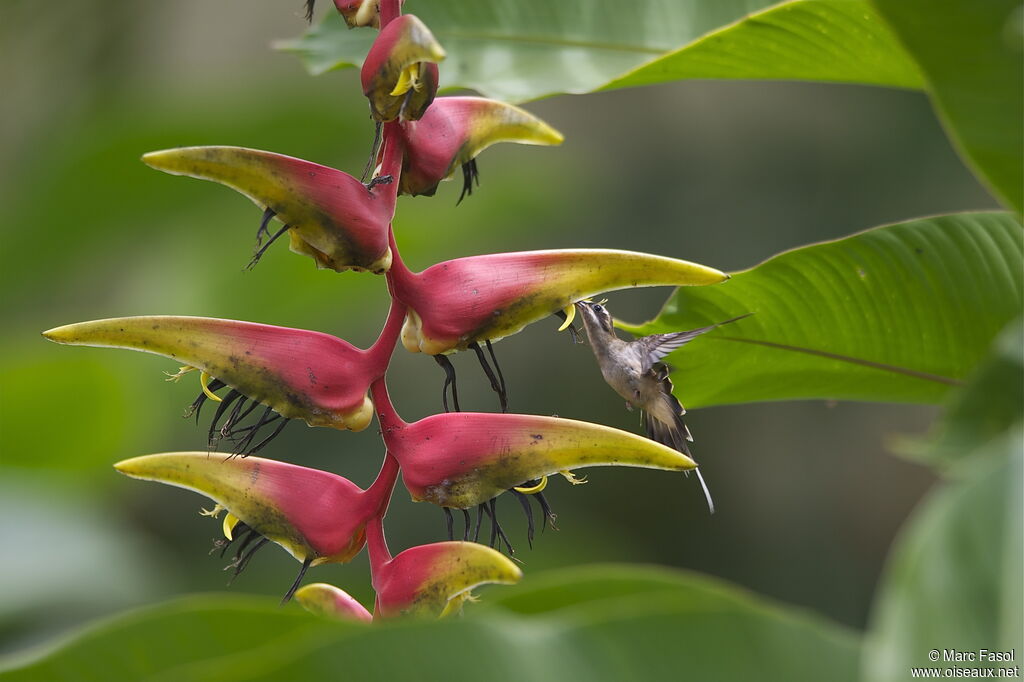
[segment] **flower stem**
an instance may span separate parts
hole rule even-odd
[[[371,384],[371,394],[375,407],[382,432],[386,436],[389,431],[403,428],[407,425],[398,414],[390,400],[386,385],[386,376],[381,376]]]
[[[389,23],[401,14],[401,0],[381,0],[380,7],[380,28],[382,29]]]
[[[384,534],[383,525],[383,512],[369,521],[366,528],[367,542],[371,572],[371,580],[378,574],[383,565],[390,561],[392,557],[388,548]]]
[[[366,351],[373,366],[379,368],[379,375],[383,376],[386,372],[395,347],[398,341],[407,308],[399,299],[392,298],[390,309],[386,322],[374,344]]]

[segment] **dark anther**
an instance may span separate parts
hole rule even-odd
[[[580,330],[575,327],[575,325],[570,325],[568,328],[569,333],[573,344],[578,344],[582,343],[580,336]],[[555,315],[564,322],[567,318],[566,312],[560,310],[556,311]]]
[[[297,589],[298,589],[305,574],[311,565],[313,558],[308,556],[304,561],[297,577],[281,601],[281,605],[288,603]]]
[[[290,226],[286,224],[277,232],[263,245],[257,249],[250,261],[246,266],[245,269],[250,270],[254,267],[262,257],[268,248],[281,236],[290,229]]]
[[[453,519],[451,509],[447,507],[443,507],[446,519],[447,539],[450,541],[454,540]]]
[[[464,522],[465,524],[463,536],[463,541],[468,541],[471,527],[471,518],[468,509],[463,508],[462,512],[464,516]]]
[[[490,383],[492,390],[498,394],[501,410],[503,413],[508,411],[507,396],[504,387],[503,381],[500,382],[488,363],[483,351],[477,342],[474,342],[468,346],[473,349]],[[493,358],[493,349],[491,353]]]
[[[201,392],[185,411],[185,418],[195,415],[197,425],[199,418],[202,407],[208,399],[208,397],[205,392]],[[211,392],[215,392],[226,385],[221,380],[213,379],[208,384],[208,388]]]
[[[474,181],[479,187],[479,175],[477,165],[475,159],[466,162],[462,165],[463,179],[464,181],[462,191],[456,205],[460,204],[464,197],[472,194]]]
[[[365,184],[365,186],[368,192],[372,192],[373,188],[379,185],[388,185],[393,183],[394,179],[392,175],[383,175],[377,177],[371,178],[370,182]]]
[[[473,542],[479,542],[480,533],[482,524],[483,514],[486,509],[486,503],[480,503],[477,507],[477,516],[476,527],[474,535]]]
[[[315,4],[316,0],[306,0],[306,10],[305,17],[308,23],[312,22]]]
[[[269,221],[277,214],[274,210],[268,207],[265,210],[256,234],[256,245],[257,249],[261,245],[263,236],[266,235],[267,237],[271,237],[268,227]]]
[[[527,495],[516,490],[512,489],[511,491],[516,497],[520,503],[526,516],[528,524],[527,538],[529,547],[532,549],[532,543],[534,536],[535,527],[533,514],[531,505]]]
[[[366,179],[374,166],[378,156],[382,133],[382,123],[378,120],[375,124],[375,131],[370,155],[359,180],[365,184]]]
[[[448,357],[444,355],[436,355],[432,356],[437,364],[445,371],[446,377],[442,395],[442,401],[445,412],[450,412],[447,397],[448,387],[451,386],[453,404],[456,412],[461,411],[458,400],[455,369]]]
[[[236,561],[226,567],[225,570],[235,568],[228,585],[244,570],[254,554],[268,542],[267,537],[260,537],[259,541],[254,545],[245,554],[240,556]],[[238,552],[241,554],[241,547]]]
[[[232,389],[218,405],[208,430],[208,444],[210,449],[215,448],[217,440],[215,433],[217,424],[224,413],[233,402],[243,396],[239,391]]]
[[[243,401],[239,402],[232,414],[221,428],[221,436],[225,438],[229,438],[233,436],[237,425],[257,408],[262,404],[253,400],[244,411],[240,411],[240,407],[245,403],[244,398]]]

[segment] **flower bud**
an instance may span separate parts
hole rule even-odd
[[[365,622],[372,622],[372,614],[356,600],[343,590],[332,585],[324,583],[312,583],[297,590],[294,595],[297,601],[307,610],[315,614],[344,621]]]
[[[435,97],[438,85],[438,72],[436,63],[444,59],[445,52],[427,27],[415,15],[407,14],[394,19],[380,31],[362,66],[361,79],[364,94],[368,98],[372,117],[381,123],[396,120],[417,120],[423,115]]]
[[[335,7],[344,19],[349,28],[370,26],[374,28],[379,28],[380,22],[379,10],[380,0],[334,0]]]
[[[728,280],[728,275],[712,268],[676,259],[627,251],[592,249],[588,250],[556,250],[504,253],[467,257],[439,263],[420,273],[411,273],[397,257],[389,276],[395,296],[409,307],[401,340],[408,351],[435,355],[465,349],[474,343],[497,340],[516,333],[529,324],[559,311],[577,301],[605,292],[632,287],[651,286],[709,285]]]
[[[394,213],[398,178],[382,177],[365,185],[353,176],[335,169],[288,156],[240,147],[209,146],[180,148],[148,153],[141,159],[152,167],[173,174],[215,181],[241,192],[266,211],[264,223],[257,234],[258,239],[270,216],[282,222],[290,236],[290,247],[293,252],[313,257],[318,267],[339,271],[352,270],[382,273],[389,268],[392,256],[388,242],[388,228]]]
[[[463,195],[472,192],[471,183],[476,177],[473,159],[490,145],[500,142],[510,142],[533,145],[558,145],[564,140],[563,135],[547,124],[521,108],[495,100],[477,97],[443,97],[435,100],[420,120],[407,122],[401,127],[406,141],[406,151],[400,188],[401,193],[415,195],[433,195],[440,182],[451,177],[461,165],[464,171]]]

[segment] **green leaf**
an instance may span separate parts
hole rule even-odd
[[[781,4],[722,28],[613,80],[601,89],[609,89],[651,84],[683,79],[778,79],[857,83],[883,86],[921,89],[923,82],[917,66],[907,55],[887,25],[867,3],[850,0],[799,0]]]
[[[1019,0],[872,0],[879,12],[890,24],[911,55],[915,58],[928,84],[927,88],[950,136],[966,158],[1006,205],[1020,213],[1024,210],[1024,100],[1024,58],[1022,32],[1024,17]]]
[[[986,355],[995,334],[1020,313],[1023,230],[1011,215],[1002,213],[963,213],[880,227],[846,238],[784,252],[713,287],[679,288],[656,319],[641,326],[620,325],[638,335],[695,328],[750,312],[757,314],[702,336],[666,358],[674,370],[676,393],[685,406],[698,406],[784,399],[819,398],[928,403],[941,401],[952,386],[959,385]]]
[[[927,438],[897,443],[897,451],[912,458],[953,470],[964,462],[972,460],[982,446],[1000,437],[1021,423],[1024,413],[1024,318],[1018,317],[1003,330],[996,339],[990,354],[973,374],[967,384],[951,393],[944,413]]]
[[[894,549],[880,587],[865,647],[864,680],[882,682],[908,679],[911,667],[952,667],[940,657],[943,649],[1006,651],[1015,647],[1018,657],[1024,642],[1021,607],[1024,572],[1022,568],[1022,516],[1022,481],[1024,477],[1022,432],[1017,430],[990,447],[997,459],[967,480],[954,482],[930,497],[911,520]],[[1019,666],[1019,658],[1012,663],[975,662],[960,666]],[[938,649],[940,661],[932,662],[927,654]]]
[[[440,70],[442,88],[472,88],[489,97],[511,101],[524,101],[558,93],[583,93],[606,87],[619,87],[687,78],[760,78],[844,81],[913,88],[920,87],[920,77],[889,31],[866,2],[855,0],[801,0],[748,17],[775,4],[767,0],[640,0],[624,3],[619,0],[521,0],[513,3],[502,0],[437,0],[411,8],[428,26],[449,53]],[[313,73],[360,65],[376,33],[365,29],[349,30],[335,12],[300,38],[279,43],[280,48],[298,53]]]
[[[567,680],[675,679],[682,670],[693,680],[856,680],[860,652],[858,638],[839,626],[758,600],[730,586],[688,574],[663,570],[606,566],[535,576],[485,608],[467,607],[467,617],[438,622],[411,620],[365,626],[327,621],[299,612],[296,606],[282,609],[266,601],[215,596],[193,597],[133,613],[98,625],[25,666],[0,676],[4,680],[182,680],[377,679],[510,680]],[[488,600],[502,592],[488,589],[483,596]]]

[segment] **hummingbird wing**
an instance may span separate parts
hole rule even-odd
[[[734,322],[754,314],[749,313],[715,324],[691,330],[651,335],[640,338],[636,342],[642,350],[643,373],[649,371],[654,364],[658,362],[667,355],[695,338],[720,326]]]

